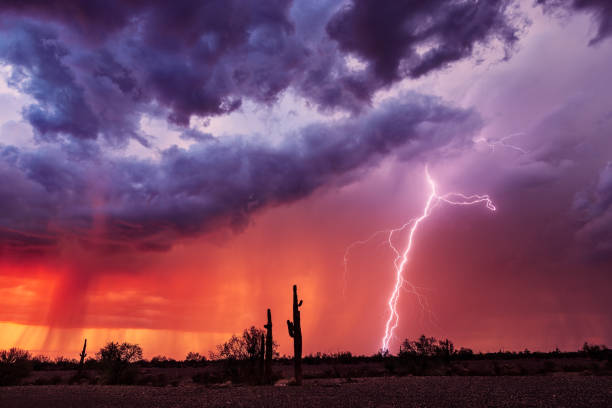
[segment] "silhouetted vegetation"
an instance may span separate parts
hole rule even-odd
[[[266,330],[265,348],[264,369],[264,382],[268,384],[272,382],[273,373],[272,372],[272,363],[274,355],[274,344],[273,339],[271,311],[270,309],[267,309],[267,322],[264,327]]]
[[[4,350],[0,351],[0,385],[4,386],[9,385],[16,385],[29,375],[32,369],[31,356],[29,352],[18,348],[12,348],[9,350]]]
[[[81,373],[84,367],[84,365],[85,357],[87,356],[86,349],[87,343],[87,339],[84,339],[83,349],[82,350],[79,356],[80,356],[79,367],[79,374]]]
[[[138,376],[138,369],[132,364],[142,359],[142,349],[138,344],[109,342],[97,353],[98,358],[100,361],[100,367],[103,373],[105,383],[110,384],[135,384]]]
[[[293,285],[293,321],[287,320],[289,336],[294,339],[294,376],[296,385],[301,385],[303,377],[301,362],[302,364],[302,343],[301,320],[299,308],[303,305],[303,300],[298,300],[297,289],[297,285]]]
[[[261,365],[269,332],[251,326],[239,336],[234,335],[226,342],[217,346],[209,361],[198,352],[189,352],[183,361],[159,355],[147,360],[142,360],[142,349],[137,344],[109,342],[92,359],[78,354],[84,360],[59,357],[52,359],[44,355],[31,356],[29,352],[14,348],[0,352],[0,385],[113,384],[130,384],[160,387],[174,385],[186,381],[201,384],[239,383],[256,384],[270,384],[282,377],[290,379],[296,361],[291,357],[278,355],[277,343],[273,343],[270,378]],[[564,373],[586,375],[612,375],[612,351],[605,346],[585,343],[579,351],[563,352],[557,349],[551,352],[535,352],[524,350],[519,352],[501,351],[490,353],[476,353],[466,348],[458,348],[449,340],[423,336],[415,340],[406,339],[401,343],[398,354],[380,352],[370,356],[354,355],[346,350],[328,354],[320,353],[303,356],[303,378],[340,378],[351,383],[354,378],[409,375],[502,376],[547,375],[551,373]]]
[[[207,361],[207,358],[203,355],[197,352],[189,352],[186,356],[185,360],[185,364],[189,366],[195,367],[202,366],[206,365]]]
[[[249,383],[253,384],[265,382],[261,368],[258,363],[261,357],[265,352],[265,336],[264,331],[253,326],[248,329],[245,329],[241,337],[232,334],[229,340],[222,344],[216,346],[216,352],[210,352],[210,359],[214,361],[218,361],[222,363],[223,371],[221,375],[214,375],[199,373],[194,376],[194,382],[207,383],[230,381],[234,383]],[[272,355],[277,354],[276,350],[278,346],[276,343],[272,343],[271,348]]]

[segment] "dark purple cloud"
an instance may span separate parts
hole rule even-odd
[[[560,9],[564,9],[569,11],[584,12],[590,13],[598,26],[598,31],[595,37],[590,40],[589,44],[593,45],[612,35],[612,3],[608,0],[536,0],[536,3],[544,6],[545,10],[550,11]]]
[[[75,83],[75,78],[67,66],[60,60],[68,53],[67,49],[58,42],[57,35],[51,30],[30,24],[14,25],[6,22],[3,27],[10,26],[10,35],[6,35],[0,44],[0,59],[14,67],[9,84],[36,99],[38,103],[24,108],[23,117],[30,122],[40,138],[49,139],[63,133],[82,139],[95,138],[99,127],[98,120],[85,100],[83,89]]]
[[[284,90],[291,89],[324,111],[341,109],[356,113],[367,108],[374,91],[406,76],[420,76],[444,67],[449,63],[471,55],[474,45],[497,37],[509,48],[516,40],[516,29],[506,11],[507,1],[459,2],[455,1],[399,2],[384,8],[361,0],[338,10],[340,3],[336,0],[313,3],[284,1],[185,1],[168,2],[33,1],[29,2],[6,1],[0,4],[0,30],[4,39],[0,44],[0,59],[16,68],[12,84],[37,100],[23,112],[42,139],[49,140],[59,135],[81,139],[102,138],[120,147],[132,138],[148,147],[149,141],[139,128],[139,117],[144,113],[165,117],[173,124],[187,127],[192,116],[205,117],[227,114],[239,108],[245,98],[263,104],[273,104]],[[350,54],[359,55],[369,65],[361,72],[352,71],[344,58]],[[415,48],[429,45],[433,47],[421,57],[416,54]]]
[[[335,15],[326,27],[330,36],[338,41],[342,50],[355,53],[373,65],[374,75],[387,84],[404,77],[419,77],[437,69],[442,68],[453,62],[471,55],[476,44],[487,42],[492,38],[498,38],[509,48],[518,40],[517,27],[512,24],[507,14],[507,7],[512,2],[505,0],[473,1],[451,1],[439,0],[401,1],[382,4],[378,1],[368,0],[355,0]],[[426,51],[419,53],[418,47],[425,47]]]
[[[197,235],[219,225],[244,226],[253,210],[303,198],[317,189],[350,177],[390,153],[407,160],[457,142],[460,146],[479,125],[476,113],[447,106],[436,98],[410,94],[373,110],[368,108],[373,92],[406,77],[419,77],[472,54],[475,46],[498,38],[508,50],[516,43],[518,29],[510,1],[428,1],[396,2],[383,7],[374,2],[359,0],[344,4],[334,1],[311,3],[240,1],[117,2],[113,7],[101,2],[3,2],[0,6],[0,59],[13,68],[9,84],[36,100],[22,114],[32,124],[38,140],[45,143],[32,150],[3,145],[0,156],[0,174],[12,185],[1,190],[0,235],[5,246],[44,247],[67,235],[110,246],[164,249],[180,237]],[[188,127],[190,118],[222,115],[238,109],[245,98],[260,104],[271,104],[288,88],[323,110],[348,110],[352,116],[347,120],[309,125],[286,137],[279,146],[254,135],[219,137]],[[189,149],[174,147],[162,151],[160,160],[113,158],[98,143],[99,138],[120,149],[131,139],[150,147],[149,137],[139,128],[142,114],[165,118],[181,132],[180,138],[197,142]],[[562,156],[554,152],[560,145],[554,144],[536,154],[521,174],[509,176],[506,182],[515,186],[546,183],[557,177]],[[352,69],[345,59],[352,54],[365,64],[364,69]]]
[[[328,124],[322,123],[304,127],[277,146],[253,136],[228,136],[217,138],[196,132],[185,133],[202,140],[187,149],[172,147],[163,151],[159,161],[132,158],[111,159],[100,153],[84,160],[76,153],[53,147],[24,150],[9,146],[0,148],[0,178],[11,181],[11,187],[1,190],[0,234],[2,246],[38,247],[44,243],[56,243],[59,238],[75,238],[94,245],[114,248],[167,249],[177,238],[196,235],[218,226],[243,227],[252,213],[262,207],[290,202],[306,196],[322,186],[347,181],[341,177],[370,166],[383,156],[396,153],[407,159],[422,155],[444,146],[464,142],[481,124],[474,112],[447,106],[437,98],[415,94],[409,94],[385,103],[378,109],[362,116]],[[103,219],[104,229],[95,231],[98,219]]]
[[[303,198],[317,189],[351,175],[391,153],[407,159],[453,143],[459,144],[480,125],[476,113],[454,108],[433,97],[410,94],[373,110],[369,106],[373,92],[407,76],[422,76],[472,54],[474,45],[498,38],[509,48],[516,40],[516,30],[504,1],[464,1],[400,2],[384,8],[361,0],[347,5],[335,0],[318,2],[264,1],[82,1],[5,1],[0,4],[0,61],[12,67],[9,85],[30,96],[35,102],[23,109],[23,116],[33,127],[38,148],[1,147],[0,175],[12,185],[1,190],[0,235],[4,246],[35,248],[49,246],[62,237],[88,239],[94,244],[159,249],[168,248],[174,239],[198,234],[218,225],[243,226],[255,209]],[[261,105],[273,104],[288,89],[322,111],[347,111],[351,119],[309,125],[288,136],[277,146],[257,136],[216,137],[188,126],[193,116],[204,119],[238,110],[245,99]],[[197,142],[189,149],[174,147],[162,151],[160,160],[114,158],[105,148],[123,149],[131,139],[153,149],[150,138],[139,126],[143,115],[165,118],[183,139]],[[357,71],[346,62],[349,55],[357,55],[366,65]],[[431,45],[432,49],[418,57],[416,48]]]

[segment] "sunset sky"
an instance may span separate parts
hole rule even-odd
[[[393,229],[421,215],[430,192],[425,175],[426,166],[440,193],[488,194],[498,209],[492,212],[483,204],[460,207],[441,202],[419,226],[403,274],[407,282],[398,302],[399,323],[389,349],[395,354],[402,339],[428,335],[447,338],[478,351],[576,349],[585,341],[612,345],[612,3],[608,0],[421,0],[384,2],[371,0],[52,1],[0,2],[0,349],[18,346],[38,353],[76,357],[85,336],[92,353],[110,339],[140,343],[147,358],[160,354],[182,359],[188,351],[207,352],[250,325],[262,327],[270,307],[281,354],[293,353],[285,322],[291,315],[291,284],[299,285],[305,353],[347,351],[369,355],[379,350],[389,312],[387,302],[395,284],[394,255],[384,232],[366,242],[376,231]],[[404,249],[408,230],[394,233],[393,244]]]

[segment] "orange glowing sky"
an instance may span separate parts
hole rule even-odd
[[[242,233],[223,231],[177,245],[168,252],[89,257],[87,252],[78,253],[74,247],[50,263],[2,264],[0,314],[1,325],[0,346],[19,346],[50,355],[76,355],[83,337],[87,337],[92,351],[111,339],[141,343],[148,358],[161,354],[181,359],[189,350],[206,353],[231,335],[251,325],[263,326],[266,308],[271,307],[281,353],[291,354],[292,343],[283,324],[291,310],[291,285],[297,282],[304,305],[302,310],[306,352],[349,350],[367,354],[377,351],[386,315],[386,299],[393,283],[390,251],[378,242],[355,248],[350,255],[346,289],[342,262],[346,246],[381,226],[397,225],[408,214],[417,213],[427,191],[418,174],[422,169],[404,169],[407,179],[390,176],[400,169],[390,162],[360,182],[338,189],[329,189],[296,204],[270,209],[259,215]],[[522,247],[507,244],[518,229],[507,225],[503,216],[491,216],[482,208],[439,208],[424,225],[417,240],[408,275],[428,301],[428,308],[423,310],[416,297],[405,291],[401,297],[400,335],[411,338],[423,333],[449,337],[459,343],[479,350],[577,348],[585,339],[602,342],[607,334],[602,328],[607,317],[592,312],[593,300],[582,299],[579,290],[551,286],[534,279],[531,287],[523,287],[525,276],[534,272],[510,261]],[[565,303],[586,302],[583,310],[562,310]],[[387,201],[389,192],[395,192],[396,202]]]

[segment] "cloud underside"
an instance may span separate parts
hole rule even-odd
[[[21,114],[32,127],[38,147],[1,146],[0,151],[0,177],[11,181],[0,186],[0,244],[4,249],[34,251],[55,247],[62,239],[73,238],[94,246],[166,249],[183,236],[195,236],[219,225],[245,226],[254,210],[303,198],[325,185],[341,183],[395,151],[405,158],[418,157],[445,146],[460,144],[480,126],[476,113],[452,107],[437,98],[410,93],[372,109],[373,93],[403,79],[421,76],[472,55],[475,46],[498,38],[508,50],[515,43],[517,30],[507,13],[508,1],[437,1],[398,3],[388,10],[371,1],[338,2],[244,1],[217,1],[92,2],[4,1],[0,6],[0,61],[11,67],[8,84],[33,100]],[[322,112],[342,112],[351,119],[314,123],[283,136],[279,144],[250,134],[220,137],[189,127],[191,119],[225,115],[240,108],[244,100],[270,106],[286,91],[295,93]],[[119,158],[107,149],[124,149],[131,139],[151,149],[152,141],[139,125],[143,115],[162,118],[181,131],[181,138],[195,143],[188,149],[173,147],[162,151],[160,160]],[[357,69],[347,61],[349,56],[361,64]]]
[[[32,150],[6,146],[0,148],[0,177],[12,180],[0,189],[0,221],[6,228],[0,229],[3,244],[27,250],[56,245],[59,239],[72,237],[94,245],[148,249],[167,249],[174,240],[184,236],[193,236],[220,225],[242,228],[253,212],[265,206],[287,203],[307,196],[320,187],[350,181],[350,175],[375,163],[382,157],[395,153],[406,159],[425,155],[441,147],[464,143],[480,125],[478,117],[471,111],[448,107],[438,98],[408,93],[400,98],[386,102],[378,109],[360,117],[306,126],[287,137],[279,144],[273,144],[254,136],[231,136],[201,141],[184,150],[175,146],[162,151],[160,161],[133,158],[115,159],[102,155],[82,161],[70,151],[51,146]],[[457,134],[464,135],[465,139],[456,138]]]
[[[306,2],[242,0],[149,2],[33,1],[26,2],[6,0],[0,4],[0,62],[10,67],[9,86],[30,97],[21,114],[34,130],[36,148],[0,145],[0,194],[0,250],[7,252],[43,252],[56,247],[64,239],[74,239],[96,248],[133,248],[143,250],[164,250],[183,237],[197,236],[221,225],[242,229],[256,210],[305,198],[321,187],[345,183],[393,153],[404,159],[422,158],[443,149],[465,145],[482,124],[474,110],[456,108],[435,97],[410,92],[374,106],[373,98],[377,91],[390,89],[401,80],[418,78],[449,67],[452,63],[472,56],[479,45],[500,44],[508,58],[522,29],[511,0],[429,0],[393,3],[384,7],[372,0]],[[346,119],[317,122],[281,136],[280,142],[249,134],[220,137],[189,126],[193,120],[231,114],[248,101],[265,107],[275,103],[284,92],[292,92],[323,113],[338,113]],[[142,116],[161,118],[180,131],[182,139],[195,143],[189,148],[172,147],[160,152],[159,160],[148,160],[114,154],[133,141],[153,150],[153,140],[140,127]],[[592,11],[600,23],[597,41],[609,35],[610,7],[604,1],[538,1],[546,6]]]

